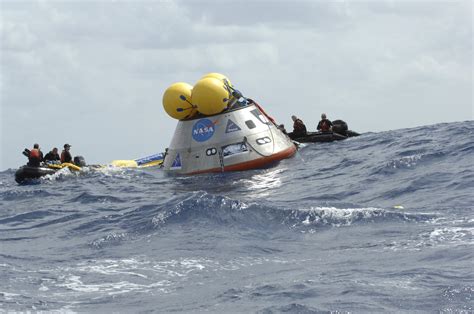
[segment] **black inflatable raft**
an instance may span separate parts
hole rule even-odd
[[[334,141],[347,139],[348,137],[359,136],[360,134],[356,132],[349,130],[347,124],[342,119],[333,121],[332,131],[322,132],[307,132],[307,134],[303,136],[294,136],[291,132],[289,135],[291,139],[301,143],[316,142],[330,142]]]
[[[34,166],[26,165],[21,167],[16,171],[15,176],[15,181],[18,183],[22,183],[39,178],[46,175],[53,174],[59,170],[66,167],[73,171],[80,171],[82,166],[86,166],[86,162],[82,156],[74,156],[74,163],[61,163],[63,164],[53,163],[47,164],[43,163],[39,166]]]
[[[55,169],[47,167],[41,167],[43,166],[38,167],[28,166],[21,166],[15,173],[15,181],[18,183],[23,183],[29,180],[37,179],[41,177],[49,174],[53,174],[60,169]]]

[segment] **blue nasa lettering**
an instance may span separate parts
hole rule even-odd
[[[214,124],[211,120],[207,119],[199,119],[194,125],[192,131],[192,135],[193,139],[199,142],[203,142],[206,141],[212,137],[215,131],[215,126]]]

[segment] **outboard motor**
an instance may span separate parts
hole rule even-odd
[[[333,121],[332,122],[333,126],[332,127],[332,131],[339,134],[346,136],[347,136],[348,126],[346,122],[342,120],[335,120]]]
[[[23,152],[21,153],[28,158],[29,158],[30,154],[30,150],[26,148],[25,148]]]
[[[80,167],[82,167],[86,166],[86,164],[85,160],[83,156],[75,156],[74,159],[74,164]]]

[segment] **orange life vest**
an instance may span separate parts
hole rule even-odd
[[[34,158],[39,159],[40,157],[40,153],[38,149],[32,149],[30,152],[29,156],[30,158]]]
[[[329,131],[330,127],[326,120],[323,120],[321,126],[321,131]]]

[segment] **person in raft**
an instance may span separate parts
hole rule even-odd
[[[307,129],[305,125],[302,120],[293,115],[292,117],[291,117],[294,123],[293,126],[293,132],[289,133],[290,138],[293,139],[307,135]]]
[[[39,144],[35,143],[33,149],[29,152],[28,159],[29,160],[27,165],[30,166],[35,167],[39,167],[41,162],[43,161],[43,154],[40,149]]]
[[[330,131],[333,124],[332,123],[327,117],[325,113],[322,113],[321,116],[321,121],[319,121],[317,128],[317,130],[322,132],[326,132]]]
[[[64,147],[64,149],[61,154],[61,158],[60,159],[61,163],[71,163],[72,161],[72,156],[70,152],[70,149],[71,145],[67,144],[65,144]]]
[[[60,157],[58,153],[58,148],[54,147],[53,149],[44,156],[44,161],[46,162],[55,163],[53,162],[58,162],[60,161]]]

